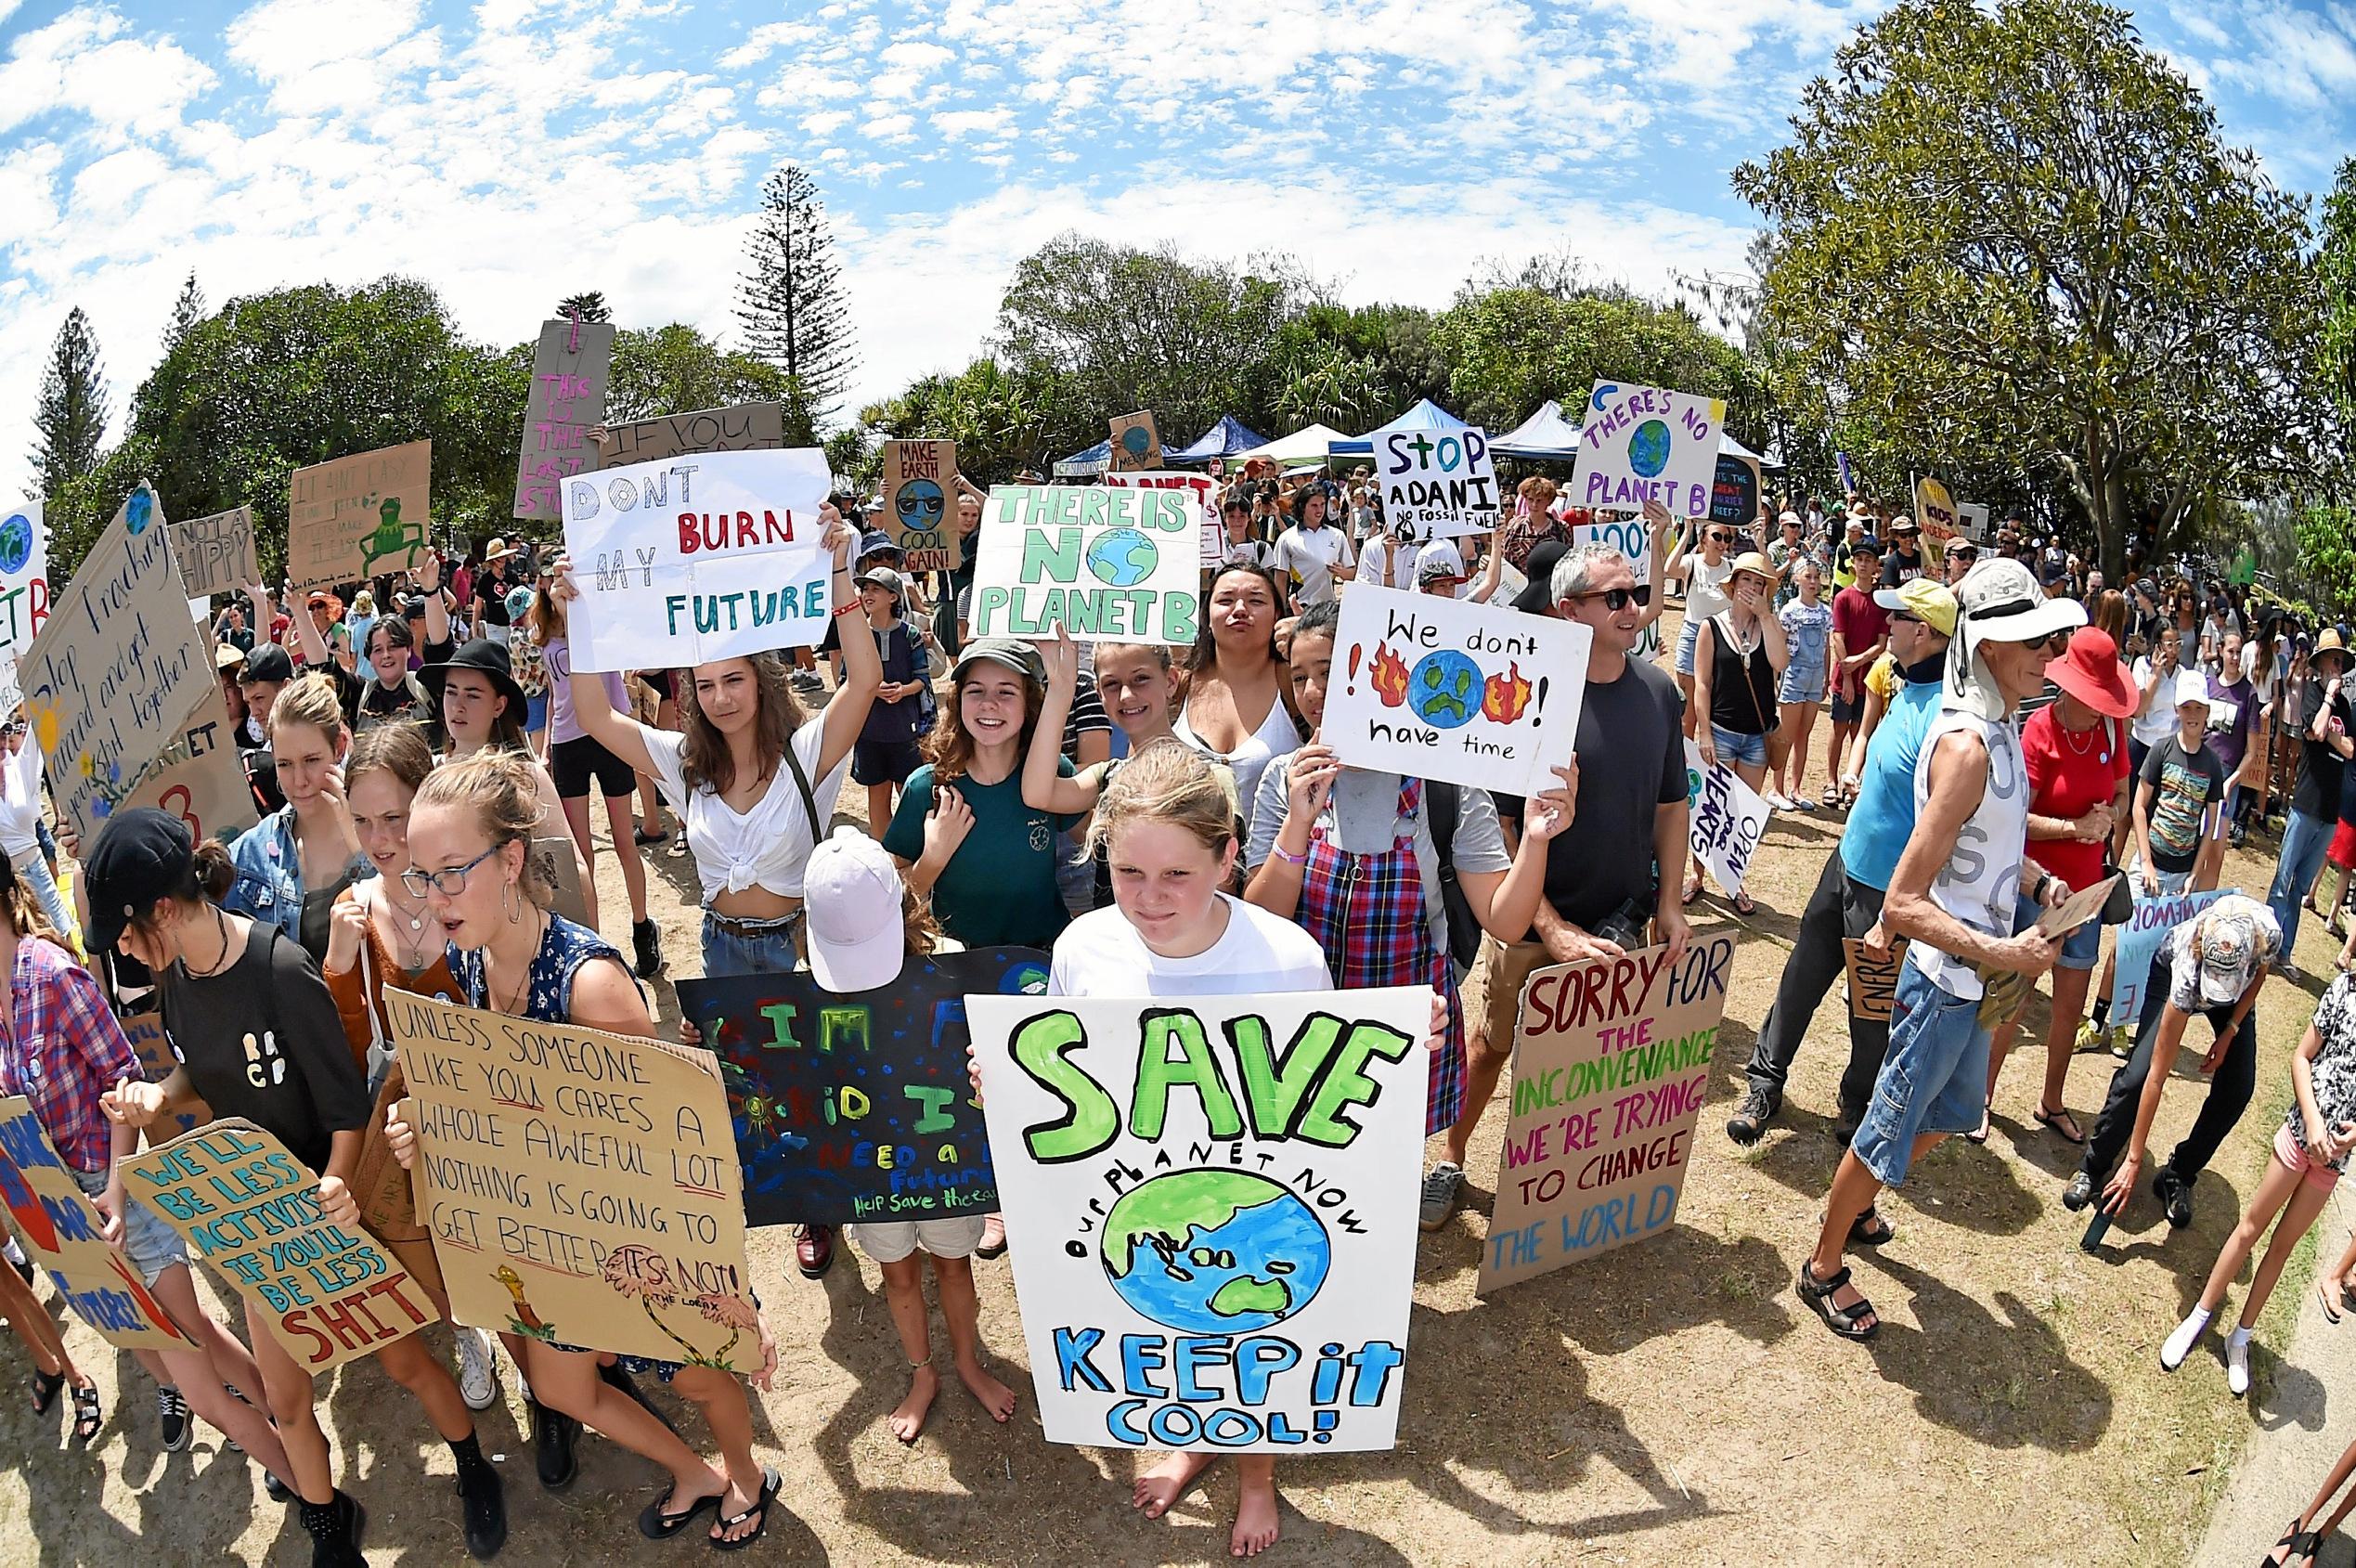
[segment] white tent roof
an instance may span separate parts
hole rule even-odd
[[[1566,419],[1557,400],[1548,399],[1527,420],[1511,432],[1492,438],[1489,445],[1493,454],[1508,457],[1566,460],[1577,454],[1582,437],[1580,427]]]
[[[1764,460],[1759,454],[1749,449],[1728,434],[1722,431],[1719,449],[1722,454],[1735,456],[1764,464]]]
[[[1327,459],[1330,443],[1350,439],[1345,434],[1319,422],[1255,449],[1235,455],[1229,459],[1230,463],[1262,459],[1283,464],[1304,461],[1323,462]]]

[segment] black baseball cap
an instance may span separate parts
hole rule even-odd
[[[1529,551],[1524,568],[1527,583],[1512,602],[1512,607],[1526,614],[1551,616],[1555,611],[1550,582],[1554,569],[1570,547],[1562,540],[1547,539],[1537,544]]]
[[[247,657],[244,668],[239,678],[240,685],[266,681],[287,681],[293,679],[294,672],[291,657],[284,648],[276,644],[265,644],[255,648]]]
[[[136,808],[114,814],[101,828],[97,841],[82,862],[90,914],[88,950],[94,954],[113,952],[127,924],[140,912],[188,887],[193,868],[194,846],[188,830],[179,819],[154,808]]]

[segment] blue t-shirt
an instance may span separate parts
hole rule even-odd
[[[1873,732],[1859,786],[1840,847],[1844,868],[1855,881],[1886,891],[1915,823],[1914,776],[1924,736],[1938,713],[1943,681],[1910,682],[1901,678],[1884,718]]]

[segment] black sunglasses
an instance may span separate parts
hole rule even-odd
[[[1575,600],[1583,601],[1602,598],[1610,611],[1616,613],[1632,603],[1640,608],[1649,606],[1651,595],[1651,587],[1648,584],[1626,589],[1617,588],[1588,592],[1573,596]]]
[[[1736,536],[1732,533],[1720,530],[1712,530],[1706,535],[1710,541],[1724,544],[1734,542]]]
[[[1913,614],[1902,610],[1889,611],[1888,619],[1894,623],[1921,624],[1921,618]]]

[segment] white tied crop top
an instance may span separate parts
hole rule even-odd
[[[796,899],[803,897],[805,868],[816,836],[790,768],[780,764],[764,795],[741,815],[707,787],[689,791],[682,774],[683,734],[641,727],[661,794],[684,823],[687,844],[697,865],[703,901],[707,904],[723,893],[756,888]],[[823,779],[817,772],[824,725],[816,717],[797,727],[787,742],[809,779],[822,819],[831,820],[851,762],[848,756]]]

